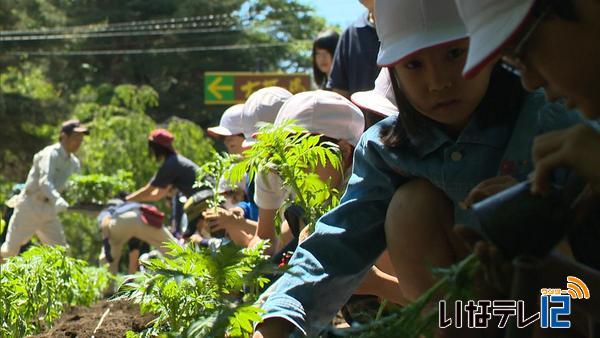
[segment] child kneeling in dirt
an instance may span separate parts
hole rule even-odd
[[[97,219],[103,236],[103,248],[100,255],[100,262],[108,262],[110,265],[109,271],[114,274],[118,273],[119,262],[122,252],[123,247],[130,239],[134,237],[146,242],[163,253],[167,250],[165,243],[176,243],[176,239],[173,236],[163,225],[164,214],[155,207],[150,205],[133,202],[124,202],[118,199],[112,205],[101,212]]]

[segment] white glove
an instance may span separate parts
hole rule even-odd
[[[55,209],[56,213],[60,213],[61,212],[66,211],[69,206],[69,205],[65,199],[61,197],[57,199],[55,203]]]

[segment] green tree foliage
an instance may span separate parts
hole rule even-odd
[[[23,180],[31,163],[34,153],[40,150],[41,146],[48,143],[54,131],[54,125],[58,119],[62,119],[65,115],[65,108],[63,104],[58,98],[59,92],[46,76],[46,70],[44,65],[35,65],[24,61],[19,67],[10,66],[0,72],[0,123],[3,127],[1,132],[0,153],[2,160],[0,164],[0,173],[10,180],[15,181]]]
[[[86,262],[68,257],[64,248],[60,247],[44,247],[35,246],[20,256],[8,258],[0,270],[0,337],[22,337],[39,332],[42,328],[51,326],[54,320],[58,319],[65,306],[82,305],[90,305],[102,297],[102,292],[107,287],[111,277],[106,268],[88,267]]]
[[[310,67],[310,42],[325,26],[324,20],[315,15],[314,10],[297,0],[182,0],[178,1],[164,0],[147,1],[139,0],[91,0],[81,1],[59,0],[0,0],[0,30],[17,30],[64,27],[84,25],[88,32],[93,24],[94,32],[104,32],[106,25],[125,22],[187,17],[201,17],[194,26],[190,24],[184,27],[192,32],[181,34],[153,34],[103,37],[91,36],[70,36],[41,40],[3,41],[0,46],[5,52],[0,58],[0,65],[21,65],[24,56],[34,63],[48,63],[52,71],[47,74],[63,94],[72,93],[86,85],[130,83],[138,85],[149,85],[156,89],[162,98],[161,105],[150,110],[151,116],[157,120],[163,120],[172,115],[190,119],[204,126],[217,121],[221,107],[211,109],[203,105],[202,87],[204,71],[289,71],[305,70]],[[200,48],[220,46],[245,46],[258,43],[281,44],[263,48],[220,48],[195,52],[123,54],[100,55],[96,54],[67,56],[54,55],[36,56],[30,52],[42,51],[53,52],[181,48]],[[137,25],[136,34],[150,31],[153,27]],[[157,31],[174,30],[178,27],[162,25]],[[80,30],[57,31],[61,34],[82,31]],[[23,51],[31,54],[10,54]]]

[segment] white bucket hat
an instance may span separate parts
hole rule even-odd
[[[357,92],[351,95],[352,102],[362,109],[367,109],[382,116],[394,116],[398,115],[398,111],[388,68],[384,66],[381,70],[376,80],[374,89],[370,91]]]
[[[462,73],[466,77],[470,77],[497,55],[502,48],[516,33],[520,31],[535,1],[536,0],[455,0],[460,14],[466,26],[470,39],[470,44],[466,63]]]
[[[279,110],[286,101],[294,95],[284,88],[272,86],[260,89],[249,96],[243,107],[242,118],[242,133],[244,134],[245,140],[242,145],[243,149],[250,147],[257,141],[251,136],[258,131],[257,123],[262,122],[274,123]]]
[[[223,114],[221,118],[218,126],[208,128],[207,131],[208,134],[214,137],[225,136],[229,136],[243,134],[242,115],[244,104],[237,104],[228,108]]]
[[[391,66],[420,50],[457,40],[467,37],[466,30],[454,2],[450,0],[377,0],[375,4],[376,28],[381,44],[377,60],[378,66]]]
[[[342,96],[334,92],[321,90],[300,93],[295,95],[284,104],[278,114],[274,124],[280,125],[286,120],[296,120],[295,124],[305,128],[311,133],[324,135],[324,136],[340,140],[345,140],[354,146],[356,146],[364,129],[364,117],[360,109],[351,102]]]

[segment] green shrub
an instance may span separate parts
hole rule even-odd
[[[144,332],[141,336],[152,336],[162,333],[181,334],[196,337],[248,337],[252,332],[252,323],[260,320],[260,310],[252,305],[256,301],[260,290],[269,280],[260,274],[275,271],[263,253],[263,242],[255,249],[242,249],[230,243],[216,248],[200,248],[192,244],[182,247],[171,243],[169,257],[151,259],[143,263],[146,272],[133,276],[131,280],[121,287],[119,298],[124,298],[139,304],[143,313],[149,312],[157,315],[152,328]]]
[[[93,204],[104,205],[109,199],[114,198],[120,191],[129,192],[134,189],[133,174],[130,172],[118,169],[115,175],[94,174],[84,175],[74,175],[70,180],[66,196],[68,201],[72,204]]]
[[[89,267],[84,261],[68,257],[64,248],[60,247],[35,246],[19,256],[9,258],[4,262],[0,271],[0,337],[21,337],[39,332],[41,328],[51,326],[54,320],[59,318],[65,306],[84,305],[88,306],[102,297],[103,291],[108,285],[111,277],[106,268]]]

